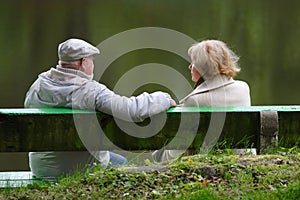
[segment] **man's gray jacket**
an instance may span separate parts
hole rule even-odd
[[[59,65],[49,70],[40,74],[38,78],[30,88],[26,95],[24,106],[28,108],[66,107],[76,109],[97,110],[114,116],[123,120],[137,122],[142,121],[146,118],[164,111],[170,107],[171,103],[171,98],[169,94],[162,92],[155,92],[150,94],[145,92],[135,97],[127,97],[116,94],[104,85],[96,81],[92,80],[85,74],[80,71],[71,69],[63,68]],[[29,155],[31,171],[38,177],[52,176],[56,177],[67,172],[74,163],[78,163],[85,164],[88,159],[81,154],[61,152],[31,152]],[[97,160],[106,166],[109,160],[109,155],[107,151],[100,151]]]
[[[129,97],[121,96],[108,89],[105,85],[93,80],[89,80],[87,75],[80,71],[64,68],[57,66],[56,69],[52,68],[48,71],[41,74],[33,84],[26,95],[24,106],[30,108],[61,107],[67,107],[77,109],[97,110],[109,114],[113,115],[118,118],[128,121],[132,120],[136,122],[142,121],[146,118],[164,111],[170,107],[171,103],[171,98],[169,94],[162,92],[156,92],[149,94],[145,92],[136,97]]]

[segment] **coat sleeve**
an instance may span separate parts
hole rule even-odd
[[[110,90],[106,86],[99,84],[95,90],[95,108],[100,111],[114,116],[120,119],[127,121],[131,121],[138,122],[142,121],[148,117],[150,117],[154,115],[162,112],[168,109],[171,105],[171,101],[172,99],[170,95],[166,93],[158,91],[150,94],[145,92],[137,96],[128,97],[119,95]]]

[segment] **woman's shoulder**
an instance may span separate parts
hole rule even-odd
[[[249,90],[249,85],[246,81],[240,80],[234,80],[234,82],[233,86],[243,88],[248,88]]]

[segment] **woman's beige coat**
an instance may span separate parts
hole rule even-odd
[[[182,106],[215,106],[219,107],[230,106],[250,106],[251,104],[250,96],[250,92],[248,84],[242,81],[234,80],[225,76],[220,75],[210,80],[207,80],[199,85],[199,86],[188,95],[180,101]]]
[[[180,101],[181,106],[188,106],[192,107],[197,106],[214,106],[218,107],[235,106],[251,106],[250,92],[249,87],[247,83],[242,81],[234,80],[225,76],[219,75],[210,80],[207,80],[202,83],[189,94]],[[153,153],[153,156],[156,161],[163,162],[178,157],[186,151],[180,150],[158,150]]]

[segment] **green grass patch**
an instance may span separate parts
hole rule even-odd
[[[6,188],[1,190],[0,199],[20,199],[24,200],[31,199],[270,199],[274,200],[285,199],[300,199],[300,152],[298,148],[288,149],[280,149],[280,148],[270,154],[260,155],[235,155],[229,150],[219,151],[205,156],[197,155],[181,158],[164,166],[157,167],[157,163],[145,162],[148,166],[143,166],[145,170],[136,170],[141,168],[134,166],[126,166],[118,168],[114,168],[104,169],[96,165],[70,176],[60,178],[57,183],[47,184],[34,184],[21,188]]]

